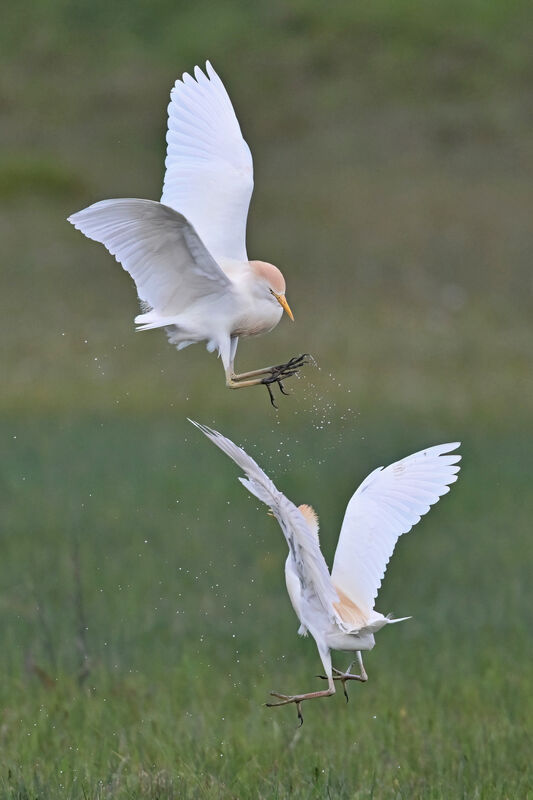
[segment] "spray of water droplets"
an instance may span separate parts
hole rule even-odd
[[[298,376],[294,377],[294,405],[285,404],[276,417],[272,431],[278,442],[277,451],[269,459],[280,473],[286,472],[292,468],[291,457],[298,458],[299,467],[308,464],[312,460],[315,465],[322,466],[327,463],[342,443],[345,433],[352,434],[358,423],[359,412],[353,408],[350,388],[345,388],[332,372],[325,372],[313,357]],[[312,454],[301,454],[303,437],[308,440],[312,438]],[[287,424],[287,416],[292,417],[293,424]],[[313,437],[308,436],[310,428],[313,432]],[[280,439],[280,430],[284,431]]]

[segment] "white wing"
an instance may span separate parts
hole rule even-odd
[[[207,76],[198,66],[194,71],[196,80],[186,73],[175,83],[168,108],[168,121],[166,169],[161,202],[181,212],[194,226],[202,240],[216,259],[229,258],[247,262],[245,238],[247,215],[253,187],[253,165],[250,150],[242,135],[231,101],[222,82],[208,61],[206,67]]]
[[[140,299],[148,304],[162,317],[177,315],[190,306],[191,302],[212,294],[222,294],[231,292],[231,282],[223,272],[206,249],[193,227],[181,214],[155,201],[136,199],[117,199],[98,202],[68,218],[71,223],[89,238],[101,242],[134,279]]]
[[[245,472],[247,477],[239,479],[248,490],[269,507],[280,524],[295,562],[304,597],[309,600],[313,594],[317,597],[326,612],[333,621],[337,618],[333,605],[338,601],[338,597],[332,585],[328,569],[316,538],[310,530],[304,517],[297,507],[276,488],[274,484],[251,457],[231,441],[214,430],[189,420],[236,463]]]
[[[331,576],[335,589],[343,593],[365,613],[371,612],[387,565],[399,536],[409,531],[441,496],[449,491],[449,485],[457,480],[459,455],[445,455],[459,447],[459,442],[432,447],[414,454],[385,468],[378,468],[367,477],[352,497],[347,507],[340,534]]]

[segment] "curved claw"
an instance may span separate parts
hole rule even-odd
[[[291,358],[285,365],[281,365],[277,368],[283,367],[287,369],[295,368],[297,369],[306,364],[311,362],[306,359],[311,358],[310,354],[305,353],[298,356]]]
[[[364,671],[362,675],[355,675],[349,672],[343,672],[335,668],[332,668],[333,676],[333,681],[341,681],[345,698],[347,703],[349,702],[349,698],[346,685],[348,681],[354,680],[363,683],[367,683],[368,677]],[[317,677],[327,681],[327,677],[323,675],[317,675]]]
[[[277,410],[278,410],[278,406],[275,402],[274,396],[270,388],[270,384],[269,382],[263,381],[265,384],[269,394],[271,405]]]
[[[336,692],[334,686],[331,682],[327,690],[318,691],[301,694],[290,695],[286,695],[271,691],[270,695],[279,699],[281,701],[276,703],[265,703],[266,707],[276,707],[294,703],[297,705],[298,718],[300,722],[300,728],[303,723],[303,716],[301,710],[301,703],[306,700],[314,699],[333,695]]]
[[[278,703],[265,703],[264,705],[269,708],[276,707],[294,702],[297,708],[297,712],[299,721],[299,727],[303,726],[304,719],[301,710],[301,704],[302,700],[298,700],[296,697],[292,696],[283,695],[276,692],[271,691],[270,694],[271,696],[279,698],[282,702]]]
[[[275,367],[271,373],[264,377],[260,382],[266,385],[274,383],[278,383],[280,380],[284,380],[293,376],[297,374],[298,370],[296,369],[286,370],[282,370],[278,371]]]
[[[291,358],[287,363],[276,365],[272,368],[272,375],[279,377],[288,377],[294,374],[302,367],[309,362],[307,360],[309,354],[304,354]]]
[[[308,363],[309,354],[302,354],[292,358],[288,362],[274,366],[270,369],[269,373],[260,380],[268,389],[270,401],[273,407],[277,409],[278,407],[275,402],[270,386],[271,384],[276,383],[278,384],[281,394],[287,396],[291,394],[286,391],[282,381],[283,381],[298,374],[299,369],[303,366]]]

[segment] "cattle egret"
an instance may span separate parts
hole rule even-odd
[[[197,66],[194,71],[195,79],[186,73],[174,84],[168,109],[167,158],[161,202],[142,199],[111,199],[97,202],[67,219],[87,237],[103,244],[135,281],[143,313],[134,318],[139,330],[165,327],[169,341],[179,350],[199,341],[206,341],[208,351],[218,350],[224,367],[227,386],[234,389],[265,384],[275,406],[269,384],[277,383],[283,393],[283,380],[293,376],[306,361],[305,356],[296,357],[283,364],[238,374],[234,373],[234,361],[239,337],[264,334],[277,326],[284,309],[292,321],[293,315],[285,296],[285,279],[277,267],[264,261],[248,260],[245,238],[247,215],[253,188],[253,165],[250,150],[242,135],[231,101],[221,80],[208,61],[205,73]]]
[[[400,535],[408,532],[457,479],[459,455],[451,453],[460,443],[437,445],[409,456],[385,468],[378,467],[364,480],[348,503],[340,533],[331,575],[320,549],[318,517],[310,505],[296,506],[280,492],[252,458],[232,442],[214,430],[192,422],[240,467],[247,476],[239,479],[250,492],[267,505],[283,530],[289,549],[285,570],[287,590],[293,607],[300,622],[299,635],[313,635],[326,675],[328,686],[326,690],[289,695],[271,692],[280,702],[265,704],[270,707],[295,703],[302,724],[301,703],[305,700],[334,695],[336,680],[341,681],[347,701],[346,681],[364,682],[368,680],[360,651],[373,649],[375,643],[374,634],[383,627],[409,618],[393,619],[374,610],[375,600],[389,560]],[[355,653],[360,674],[351,673],[354,659],[345,672],[332,668],[331,649]]]

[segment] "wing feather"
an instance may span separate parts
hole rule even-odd
[[[205,247],[192,225],[184,216],[173,209],[154,201],[138,199],[116,199],[98,202],[69,217],[69,221],[89,238],[103,244],[135,281],[139,298],[150,306],[161,317],[173,317],[189,307],[196,300],[213,294],[218,295],[231,292],[231,282],[218,265]]]
[[[195,67],[194,78],[187,73],[177,80],[171,94],[171,101],[168,107],[168,121],[166,169],[161,202],[179,211],[190,221],[209,250],[216,259],[226,258],[247,261],[245,238],[247,215],[253,187],[253,165],[251,153],[244,139],[230,99],[222,82],[208,61],[205,74],[199,67]]]
[[[385,468],[377,468],[365,479],[352,497],[347,507],[340,534],[331,575],[334,586],[366,613],[371,612],[389,560],[400,535],[407,533],[442,495],[449,491],[449,485],[457,480],[459,454],[448,454],[458,447],[460,443],[450,443],[429,448],[414,454]]]
[[[247,475],[239,478],[242,484],[255,496],[269,507],[278,521],[292,553],[304,595],[308,600],[313,595],[317,596],[325,611],[335,621],[337,616],[333,606],[339,599],[332,585],[328,569],[316,537],[310,529],[301,511],[280,491],[251,457],[242,449],[216,431],[193,421],[189,420],[236,463]]]

